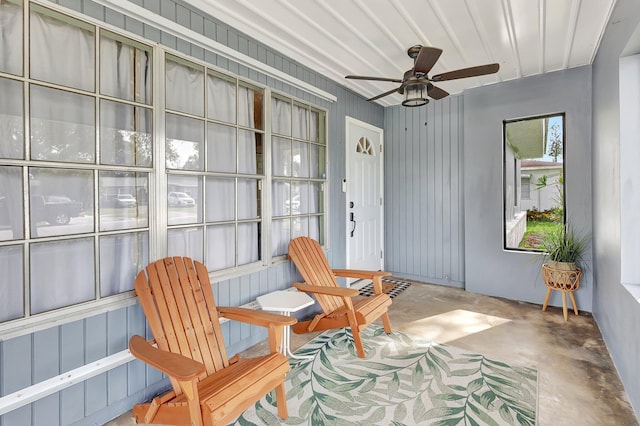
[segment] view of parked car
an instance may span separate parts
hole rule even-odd
[[[124,208],[135,207],[137,203],[136,199],[133,195],[126,193],[119,194],[106,195],[103,199],[103,206],[108,207]]]
[[[60,195],[32,195],[30,208],[32,220],[36,222],[45,221],[53,225],[65,225],[69,223],[71,218],[80,216],[83,208],[82,202],[73,201],[69,197]]]
[[[195,205],[195,200],[187,194],[183,192],[170,192],[168,195],[168,202],[169,206],[188,207]]]

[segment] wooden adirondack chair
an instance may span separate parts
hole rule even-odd
[[[289,245],[289,257],[295,264],[306,283],[292,283],[299,290],[313,294],[321,308],[322,312],[309,321],[298,322],[292,329],[297,333],[304,333],[346,327],[351,328],[358,356],[364,359],[365,353],[360,334],[361,330],[381,316],[386,333],[392,333],[388,312],[388,308],[392,302],[390,297],[382,291],[382,277],[392,275],[383,271],[374,271],[331,269],[320,245],[317,241],[307,237],[299,237],[292,240]],[[339,287],[336,276],[349,278],[372,279],[375,295],[370,297],[359,297],[359,291],[351,288]]]
[[[288,360],[279,353],[284,326],[296,324],[295,318],[255,310],[233,307],[216,307],[207,269],[204,265],[189,258],[171,257],[151,263],[135,279],[135,290],[145,313],[157,347],[140,336],[132,336],[129,342],[130,351],[134,356],[168,375],[173,386],[172,390],[148,403],[135,405],[133,415],[137,422],[179,425],[207,425],[226,424],[275,388],[278,415],[285,420],[288,416],[285,395],[284,380],[289,368]],[[243,360],[237,355],[228,360],[218,317],[231,319],[267,327],[271,354]]]

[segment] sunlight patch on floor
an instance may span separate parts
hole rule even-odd
[[[417,335],[426,339],[442,343],[448,342],[504,324],[511,321],[508,319],[484,314],[462,309],[458,309],[412,322],[403,328],[403,331]]]

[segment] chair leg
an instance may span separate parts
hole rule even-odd
[[[354,341],[354,343],[356,348],[357,354],[359,358],[365,358],[366,356],[365,352],[359,329],[357,327],[353,327],[351,328]]]
[[[388,312],[386,312],[380,317],[382,317],[382,321],[384,326],[385,332],[388,334],[392,332],[392,330],[389,317],[388,314]]]
[[[285,387],[284,382],[276,387],[275,392],[276,390],[276,401],[277,405],[278,415],[283,420],[288,418],[288,411],[286,397]]]

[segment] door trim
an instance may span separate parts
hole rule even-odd
[[[384,144],[384,131],[383,129],[346,115],[345,126],[345,176],[346,186],[343,182],[343,191],[345,194],[345,243],[346,267],[350,268],[350,242],[349,231],[350,227],[348,202],[350,193],[350,186],[349,163],[351,152],[349,143],[350,139],[349,128],[351,124],[357,125],[373,132],[378,133],[380,142],[378,147],[379,159],[379,183],[381,202],[379,207],[380,221],[379,235],[382,254],[380,258],[380,270],[384,270],[384,205],[385,201],[384,192],[384,160],[383,156],[384,152],[383,148]]]

